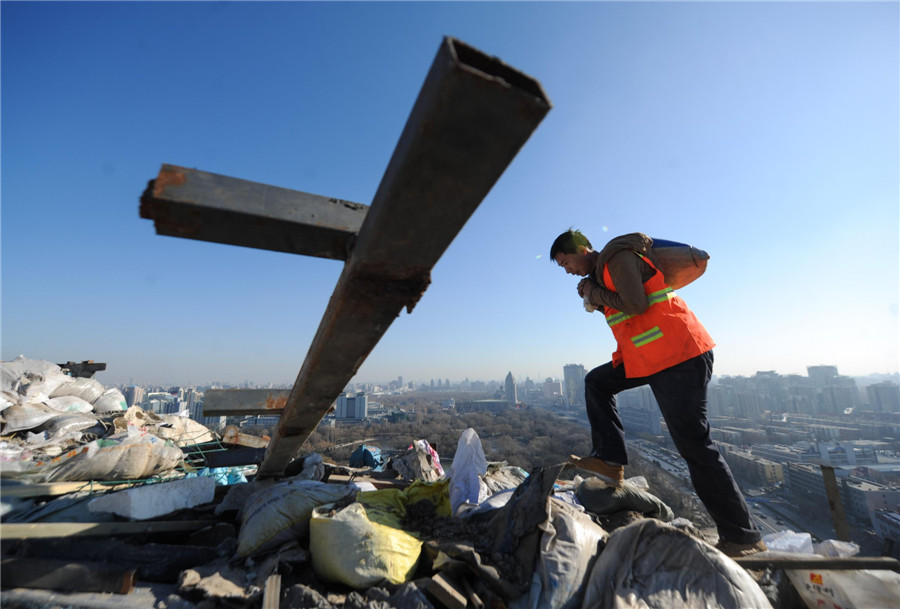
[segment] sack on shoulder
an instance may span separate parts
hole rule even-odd
[[[653,238],[653,244],[648,253],[649,257],[657,268],[663,273],[666,283],[674,289],[679,289],[691,283],[704,274],[710,257],[707,252],[687,244],[661,239]]]

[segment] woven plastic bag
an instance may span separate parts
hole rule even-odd
[[[327,581],[339,583],[358,589],[364,589],[383,583],[400,584],[406,582],[414,573],[420,557],[422,542],[407,532],[371,521],[367,516],[365,507],[359,503],[354,503],[332,515],[330,506],[324,506],[314,509],[310,523],[310,550],[313,568],[317,576]]]

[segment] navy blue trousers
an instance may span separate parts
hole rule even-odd
[[[626,450],[624,429],[616,407],[616,393],[648,384],[655,397],[677,450],[686,461],[695,491],[716,524],[720,538],[735,543],[754,543],[762,537],[751,518],[749,510],[728,466],[711,439],[707,413],[707,386],[712,374],[713,353],[710,351],[687,361],[646,377],[626,378],[624,364],[614,368],[611,362],[591,370],[585,377],[586,410],[591,429],[593,450],[591,455],[605,461],[624,465],[628,463]]]

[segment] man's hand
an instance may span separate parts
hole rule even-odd
[[[586,295],[590,296],[593,290],[597,285],[594,281],[589,278],[583,278],[578,284],[577,289],[579,296],[583,298]]]

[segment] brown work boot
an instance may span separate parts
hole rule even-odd
[[[769,550],[763,540],[748,544],[740,544],[720,539],[717,543],[715,547],[729,557],[734,558],[747,556]]]
[[[569,462],[576,467],[596,474],[616,487],[622,487],[624,480],[624,467],[609,464],[599,458],[591,457],[579,457],[575,455],[570,455]]]

